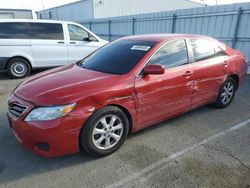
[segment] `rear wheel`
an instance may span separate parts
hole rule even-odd
[[[96,156],[103,156],[108,155],[116,151],[122,145],[126,138],[128,134],[129,126],[129,122],[124,112],[120,108],[113,106],[108,106],[101,109],[92,115],[84,126],[80,138],[80,142],[84,149],[90,154]]]
[[[18,79],[19,78],[23,78],[29,75],[30,74],[31,68],[29,62],[23,58],[14,58],[10,60],[7,66],[7,70],[9,74],[12,78]]]
[[[216,102],[213,104],[219,108],[224,108],[228,106],[229,106],[233,99],[236,91],[236,82],[234,78],[230,77],[228,78],[227,78],[223,85],[220,89]]]

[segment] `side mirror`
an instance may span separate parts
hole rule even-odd
[[[164,74],[165,72],[165,67],[163,65],[157,64],[150,64],[152,65],[147,65],[144,69],[143,71],[144,75],[155,74],[155,75],[159,74],[157,75]]]
[[[84,41],[90,42],[92,40],[88,37],[84,38],[81,40]]]

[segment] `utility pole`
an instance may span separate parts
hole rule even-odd
[[[45,10],[45,7],[44,2],[45,1],[41,0],[42,2],[43,10]]]

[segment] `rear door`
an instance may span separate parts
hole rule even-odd
[[[194,81],[192,103],[193,106],[199,106],[205,103],[211,102],[216,99],[219,89],[223,82],[227,73],[227,67],[229,62],[229,56],[218,46],[211,40],[203,38],[196,39],[190,39],[190,43],[192,47],[194,60],[193,66],[194,64],[193,77]]]
[[[97,39],[83,28],[77,25],[71,24],[67,24],[69,37],[68,48],[69,58],[69,62],[72,63],[73,63],[81,59],[82,59],[88,55],[92,52],[101,47],[103,44],[98,41],[100,40]]]
[[[183,112],[191,108],[192,84],[192,64],[189,64],[187,49],[186,43],[184,39],[178,39],[167,43],[156,52],[149,61],[149,64],[160,64],[165,66],[165,73],[161,75],[141,75],[136,77],[135,81],[136,103],[138,118],[138,123],[143,126],[143,127],[157,122],[171,116],[171,115]]]
[[[38,67],[46,67],[64,65],[68,63],[67,46],[64,35],[62,23],[29,23],[31,36],[32,53],[34,58],[35,66]]]

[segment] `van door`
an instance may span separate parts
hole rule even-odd
[[[104,44],[105,43],[101,42],[83,28],[77,25],[71,24],[67,24],[69,37],[68,51],[69,57],[69,62],[72,63],[73,63],[81,59],[82,59],[97,49],[104,45]]]
[[[68,64],[67,46],[64,35],[62,23],[29,23],[31,36],[32,53],[33,55],[35,67],[49,67],[63,65]]]

